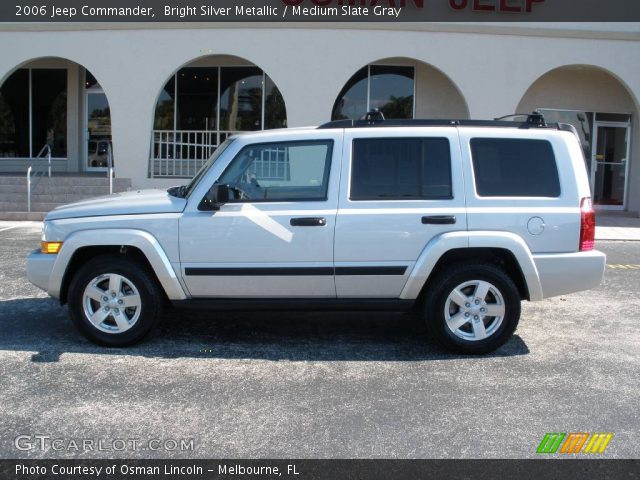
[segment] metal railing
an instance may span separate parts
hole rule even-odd
[[[27,172],[27,211],[31,213],[31,201],[32,191],[38,186],[45,174],[50,178],[52,171],[52,166],[51,162],[52,158],[51,147],[47,144],[42,148],[38,154],[33,160],[44,158],[42,155],[46,153],[47,162],[46,167],[41,165],[36,165],[36,168],[32,165],[29,166]]]
[[[190,178],[198,171],[216,149],[227,137],[238,132],[233,131],[189,130],[153,130],[151,148],[150,177],[177,177]]]
[[[257,179],[264,180],[276,180],[283,181],[290,180],[290,170],[288,153],[288,149],[284,148],[271,148],[260,151],[260,157],[253,162],[251,173],[255,175]]]
[[[110,141],[107,150],[107,172],[109,184],[109,194],[113,194],[113,176],[114,172],[113,163],[113,159],[112,146]]]

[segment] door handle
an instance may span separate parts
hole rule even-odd
[[[439,225],[452,225],[456,223],[456,217],[452,215],[448,216],[422,216],[422,224]]]
[[[289,221],[291,226],[307,227],[320,226],[325,226],[327,223],[326,218],[320,217],[306,217],[302,218],[293,218]]]

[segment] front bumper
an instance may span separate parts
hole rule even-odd
[[[45,291],[49,292],[50,279],[57,256],[58,255],[46,254],[41,253],[40,250],[33,250],[27,258],[27,277],[30,282]]]
[[[562,254],[554,254],[534,255],[534,261],[536,265],[543,293],[543,297],[547,298],[591,289],[600,285],[603,281],[606,264],[606,255],[601,252],[594,250],[593,251]]]

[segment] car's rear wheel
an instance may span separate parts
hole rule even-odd
[[[70,315],[74,324],[88,339],[103,346],[116,347],[128,346],[139,341],[147,335],[155,325],[162,312],[163,298],[156,281],[142,265],[121,255],[104,255],[91,260],[77,271],[70,284],[68,298]]]
[[[503,270],[489,263],[480,262],[469,264],[459,264],[442,271],[430,284],[425,303],[427,324],[433,336],[448,349],[461,353],[482,354],[490,352],[498,348],[510,339],[517,326],[520,315],[520,296],[517,288],[512,280]]]

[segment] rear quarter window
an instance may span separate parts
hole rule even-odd
[[[470,141],[476,189],[476,193],[482,197],[546,197],[555,198],[560,196],[561,190],[555,156],[551,143],[545,140],[527,139],[475,138]]]

